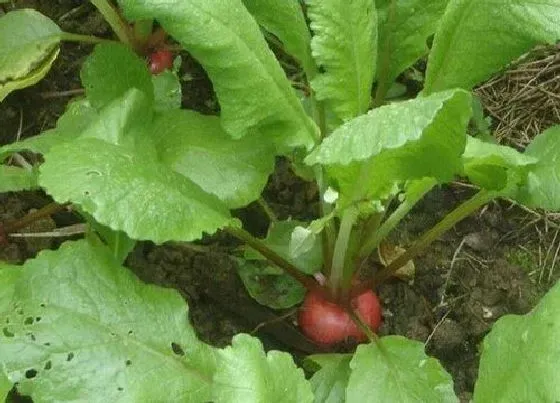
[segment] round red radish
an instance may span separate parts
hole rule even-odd
[[[149,68],[151,73],[155,75],[160,73],[167,69],[172,68],[173,64],[173,54],[168,50],[164,49],[160,49],[152,53],[149,57]]]
[[[333,345],[347,340],[350,338],[360,342],[367,340],[367,337],[354,322],[349,315],[342,307],[327,300],[316,291],[311,291],[306,296],[298,316],[298,323],[305,335],[316,343],[324,345]],[[381,324],[381,306],[379,300],[374,292],[369,290],[351,300],[351,305],[355,311],[361,318],[375,333]]]

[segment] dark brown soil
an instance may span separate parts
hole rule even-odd
[[[415,261],[416,275],[412,284],[396,281],[383,285],[379,291],[384,308],[384,323],[380,334],[400,334],[426,343],[427,352],[438,358],[454,378],[456,391],[464,401],[468,401],[477,375],[480,342],[497,318],[508,313],[527,313],[558,275],[548,276],[537,256],[540,247],[548,248],[553,231],[546,231],[542,220],[525,227],[528,213],[520,209],[512,209],[505,203],[493,203],[481,213],[459,224]],[[226,345],[235,333],[255,331],[267,347],[288,350],[298,356],[320,350],[303,338],[293,325],[291,312],[283,312],[284,318],[260,306],[247,295],[236,273],[235,262],[226,254],[237,245],[225,235],[218,235],[195,246],[156,246],[150,243],[140,243],[126,262],[143,280],[178,289],[189,302],[191,319],[201,339],[218,346]],[[20,131],[22,136],[35,135],[54,125],[70,98],[59,93],[80,88],[79,69],[91,47],[65,43],[53,69],[39,85],[11,94],[0,106],[0,145],[14,141]],[[285,160],[279,160],[276,172],[269,181],[264,197],[280,218],[313,219],[317,213],[317,190],[293,175]],[[392,237],[394,241],[406,247],[419,234],[439,220],[445,213],[469,195],[469,189],[456,187],[435,190],[427,196]],[[67,1],[17,1],[17,6],[33,6],[56,20],[67,31],[105,36],[110,34],[106,25],[86,2],[68,0]],[[204,70],[184,52],[182,69],[183,83],[183,106],[207,113],[215,113],[220,109]],[[39,208],[49,202],[48,197],[39,192],[0,195],[0,220],[5,221],[20,217],[33,208]],[[12,240],[6,248],[0,250],[0,260],[21,263],[42,248],[57,247],[57,242],[48,240],[42,245]],[[263,236],[267,229],[266,216],[257,202],[236,212],[250,232]],[[62,214],[53,218],[59,226],[72,221],[72,216]]]

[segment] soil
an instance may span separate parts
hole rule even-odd
[[[439,359],[453,377],[457,394],[466,402],[471,396],[477,375],[481,341],[498,318],[506,313],[522,314],[528,312],[559,276],[551,271],[550,251],[555,239],[553,225],[544,217],[503,202],[496,202],[489,205],[476,215],[462,222],[433,245],[426,253],[415,260],[416,272],[414,279],[408,283],[399,280],[384,284],[378,291],[383,305],[384,323],[379,334],[400,334],[425,343],[429,354]],[[293,325],[293,311],[277,313],[260,306],[248,296],[236,272],[236,263],[227,254],[238,244],[223,233],[193,245],[171,245],[157,246],[148,242],[139,243],[127,260],[126,265],[145,281],[177,289],[189,301],[190,317],[201,339],[216,346],[227,345],[235,333],[247,332],[259,335],[266,347],[290,351],[298,360],[306,354],[322,350],[303,337]],[[0,105],[0,146],[21,137],[35,135],[54,125],[69,99],[62,91],[80,89],[79,68],[92,46],[64,44],[59,58],[46,78],[33,87],[13,93]],[[271,177],[263,196],[279,218],[313,219],[317,213],[317,189],[295,176],[285,160],[279,159],[275,173]],[[418,235],[435,223],[473,192],[467,187],[459,185],[433,190],[392,235],[392,242],[406,247]],[[91,6],[80,1],[17,1],[17,6],[33,7],[52,17],[67,31],[109,36],[109,29]],[[218,113],[219,107],[205,72],[188,54],[182,53],[183,106],[209,114]],[[0,222],[10,221],[50,202],[49,197],[39,191],[0,195]],[[40,249],[57,247],[59,241],[46,240],[41,244],[11,240],[8,246],[0,250],[0,259],[16,264],[34,256]],[[234,213],[244,222],[245,229],[262,237],[268,228],[267,216],[257,202]],[[75,222],[76,216],[63,212],[40,224],[46,228]]]

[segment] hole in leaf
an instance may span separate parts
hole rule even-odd
[[[183,356],[185,355],[184,351],[180,345],[174,342],[172,342],[171,345],[172,350],[174,354],[178,355]]]
[[[68,362],[72,360],[74,358],[74,354],[75,353],[71,352],[69,353],[68,353],[66,361],[68,361]]]
[[[31,333],[28,333],[25,335],[29,336],[32,341],[36,341],[36,339],[35,335]]]
[[[24,324],[27,325],[32,325],[34,320],[33,317],[26,317],[24,321]]]
[[[49,342],[45,342],[44,344],[45,346],[49,346],[52,344]]]
[[[4,327],[2,331],[3,335],[6,337],[13,337],[16,335],[13,332],[9,331],[7,327]]]
[[[125,389],[121,387],[118,387],[117,389],[118,391],[122,391]]]
[[[41,302],[40,307],[45,308],[46,306],[43,302],[42,304]]]
[[[127,365],[125,366],[130,366],[132,364],[131,360],[126,360],[125,364]]]
[[[7,317],[5,322],[7,323],[5,324],[9,324],[10,322],[10,321],[9,317]]]
[[[131,330],[129,330],[128,333],[129,336],[133,334],[133,331]]]
[[[32,379],[36,377],[38,372],[34,369],[30,369],[25,372],[25,377],[28,379]]]
[[[36,323],[37,322],[39,322],[43,319],[40,317],[41,316],[35,318]]]
[[[89,196],[90,194],[90,192],[89,191],[85,191],[84,194],[85,196]]]
[[[22,315],[24,314],[24,312],[22,308],[17,308],[16,311],[17,314]]]
[[[50,370],[52,367],[52,363],[50,360],[46,362],[44,368],[46,370]]]

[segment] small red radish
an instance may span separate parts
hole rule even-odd
[[[172,68],[173,64],[173,56],[172,52],[166,49],[160,49],[150,54],[149,59],[149,66],[150,72],[154,75],[158,74],[164,71],[164,70]]]
[[[345,341],[351,337],[360,342],[366,341],[367,337],[357,326],[346,311],[342,307],[327,300],[318,291],[310,291],[306,296],[299,313],[298,318],[298,323],[305,335],[318,344],[327,346],[336,344]],[[352,299],[351,304],[355,311],[361,318],[375,333],[381,324],[381,306],[377,296],[373,291],[369,290]]]

